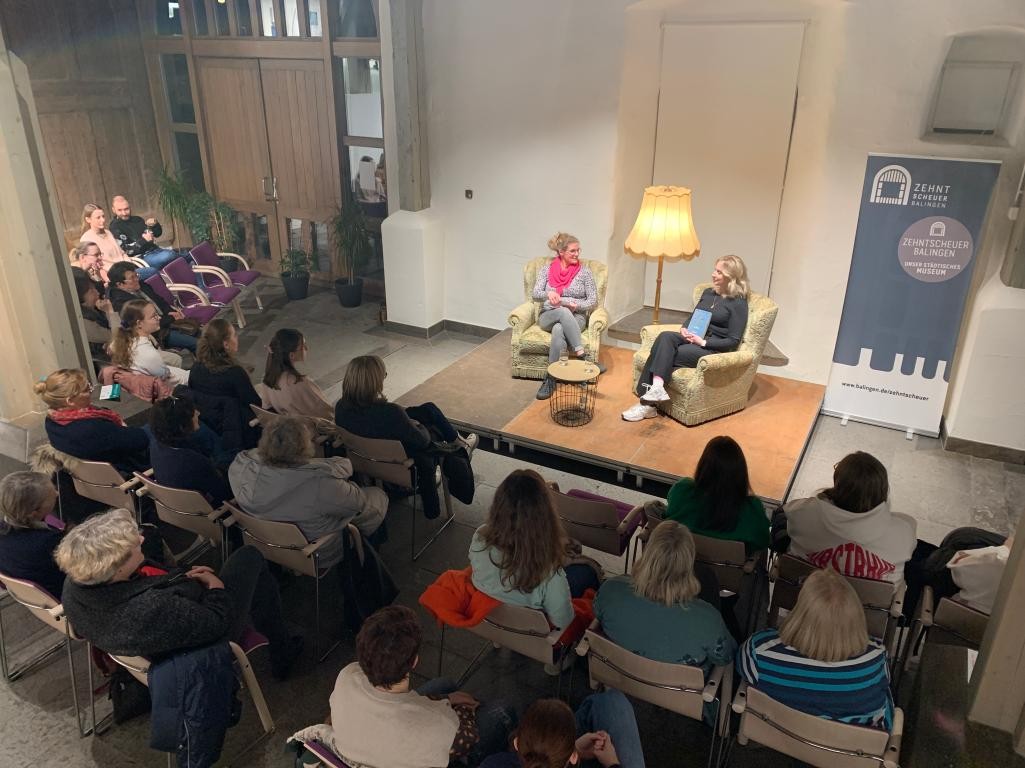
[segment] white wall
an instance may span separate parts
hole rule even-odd
[[[522,264],[546,252],[546,239],[560,229],[581,238],[584,258],[605,260],[612,220],[613,162],[615,155],[618,91],[623,45],[623,11],[630,0],[424,0],[423,14],[430,151],[431,209],[444,222],[446,262],[445,318],[500,329],[505,327],[509,310],[522,301]],[[467,188],[474,190],[472,201],[463,196]]]

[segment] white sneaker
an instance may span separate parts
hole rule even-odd
[[[655,407],[639,403],[622,412],[622,418],[627,421],[634,422],[640,421],[646,419],[654,418],[658,415],[658,411]]]
[[[460,435],[457,441],[461,442],[467,451],[468,455],[471,455],[478,444],[479,438],[477,434],[471,432],[464,436]]]
[[[671,399],[666,391],[663,384],[659,384],[643,385],[647,387],[647,392],[639,398],[646,403],[654,403],[667,401]]]

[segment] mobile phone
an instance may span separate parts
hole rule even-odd
[[[118,382],[113,384],[101,387],[99,398],[100,400],[111,401],[120,401],[121,397],[121,386]]]

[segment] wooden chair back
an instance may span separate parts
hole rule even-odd
[[[502,603],[490,612],[480,624],[468,628],[469,631],[499,646],[504,647],[543,663],[550,664],[555,660],[554,648],[561,634],[559,630],[552,630],[545,614],[541,610]]]
[[[575,497],[556,491],[553,494],[557,514],[562,521],[568,535],[587,547],[618,556],[623,554],[626,543],[618,530],[620,523],[616,507],[613,503]]]
[[[408,457],[401,442],[397,440],[374,439],[357,436],[346,430],[339,428],[338,435],[352,464],[354,473],[364,475],[376,481],[387,483],[411,491],[415,488],[412,474],[413,460]]]

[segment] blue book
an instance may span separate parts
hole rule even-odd
[[[687,327],[690,332],[700,337],[705,338],[711,319],[711,314],[708,310],[702,309],[695,309],[693,312]]]

